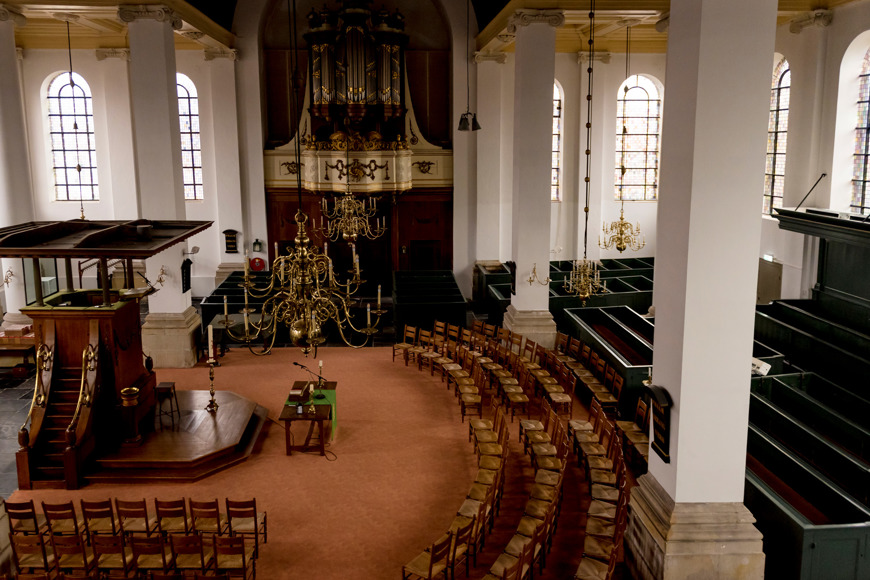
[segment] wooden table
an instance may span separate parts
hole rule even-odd
[[[297,405],[285,405],[282,410],[279,420],[284,422],[285,430],[285,435],[286,455],[291,455],[294,448],[299,451],[306,451],[311,445],[311,440],[315,423],[318,427],[319,447],[320,455],[325,455],[325,439],[323,425],[324,421],[331,419],[332,413],[332,407],[328,404],[313,404],[314,413],[308,412],[312,405],[303,405],[301,413],[297,413]],[[290,429],[293,421],[309,421],[309,428],[303,445],[292,445],[292,435]]]

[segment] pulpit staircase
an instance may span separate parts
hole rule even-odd
[[[53,326],[47,326],[44,341],[37,350],[37,373],[33,399],[27,420],[19,432],[19,443],[21,447],[16,456],[19,474],[26,474],[26,478],[19,477],[19,485],[22,489],[59,488],[76,489],[79,485],[84,465],[94,448],[92,405],[99,387],[97,355],[99,344],[98,324],[94,320],[90,327],[87,345],[82,348],[82,367],[68,366],[54,367],[55,336]]]

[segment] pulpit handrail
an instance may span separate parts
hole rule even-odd
[[[42,342],[37,349],[36,354],[36,378],[33,396],[28,413],[20,430],[26,430],[28,424],[34,411],[35,407],[45,407],[47,398],[43,381],[43,370],[47,371],[50,370],[52,362],[52,355],[51,348]]]
[[[82,360],[82,367],[80,389],[77,405],[69,426],[67,429],[68,436],[75,433],[79,417],[81,413],[82,407],[89,407],[92,402],[93,394],[91,386],[88,380],[88,373],[96,370],[97,354],[97,348],[93,345],[89,344],[83,349]]]

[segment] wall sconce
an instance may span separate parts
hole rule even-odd
[[[15,276],[11,268],[7,268],[7,270],[5,273],[3,280],[3,284],[7,286],[11,283],[11,279]]]
[[[262,251],[262,241],[258,239],[255,239],[252,243],[252,251],[258,253]]]
[[[194,246],[189,250],[191,251],[183,251],[183,255],[187,255],[187,256],[196,254],[200,251],[200,247],[198,246]]]
[[[537,263],[533,264],[533,268],[530,276],[527,280],[531,287],[536,281],[541,285],[548,285],[551,280],[548,276],[543,281],[539,279],[536,270],[536,264]]]

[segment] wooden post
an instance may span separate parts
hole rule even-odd
[[[66,290],[70,291],[74,290],[73,276],[71,258],[67,256],[64,260],[65,271],[66,285]]]
[[[32,260],[32,268],[33,272],[36,306],[40,307],[44,306],[41,271],[40,267],[39,258],[34,257]]]
[[[135,288],[135,283],[133,266],[133,262],[132,258],[127,258],[125,261],[126,287],[130,289]]]
[[[103,298],[103,306],[110,306],[110,286],[108,272],[108,258],[99,258],[99,274],[101,283]]]

